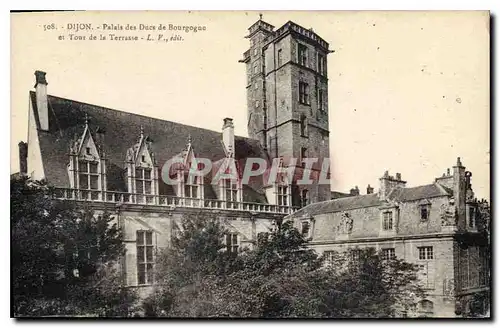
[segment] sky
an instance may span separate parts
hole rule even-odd
[[[378,189],[379,179],[387,169],[392,176],[399,171],[409,187],[431,183],[454,165],[459,155],[467,170],[472,172],[472,184],[477,197],[489,199],[490,171],[489,15],[485,12],[388,12],[376,11],[264,12],[262,19],[278,28],[290,20],[306,28],[312,28],[336,51],[328,57],[330,150],[333,190],[346,192],[357,185],[364,194],[368,184]],[[247,136],[246,84],[245,65],[237,62],[248,48],[247,28],[259,18],[259,12],[95,12],[11,14],[11,173],[18,171],[18,141],[27,141],[28,91],[33,90],[35,69],[47,72],[48,94],[120,110],[220,131],[224,117],[233,117],[237,135]],[[184,41],[165,42],[94,40],[77,41],[68,39],[67,23],[90,23],[95,27],[104,24],[158,25],[163,24],[206,26],[206,31],[184,33],[168,31],[85,31],[76,34],[88,36],[94,34],[137,35],[141,37],[178,34]],[[44,25],[53,24],[58,28],[44,31]],[[64,35],[66,40],[58,40],[59,35]]]

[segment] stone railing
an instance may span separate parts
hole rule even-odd
[[[298,210],[295,207],[260,203],[242,202],[227,201],[215,199],[204,199],[172,196],[168,195],[159,195],[137,194],[113,191],[83,190],[67,188],[55,188],[55,198],[63,200],[71,200],[107,203],[124,204],[153,205],[170,207],[199,208],[219,209],[269,213],[290,214]]]

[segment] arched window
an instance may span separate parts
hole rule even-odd
[[[434,305],[432,301],[428,300],[423,300],[419,302],[419,313],[422,314],[420,315],[425,317],[432,316],[434,313]]]

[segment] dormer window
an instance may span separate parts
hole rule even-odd
[[[232,208],[236,209],[238,206],[237,202],[239,201],[239,193],[237,181],[230,179],[224,179],[223,181],[222,179],[223,189],[223,195],[224,199],[226,202],[226,207],[228,208]]]
[[[83,160],[79,160],[78,165],[79,189],[86,190],[99,190],[99,181],[98,162],[87,161]]]
[[[158,169],[155,163],[154,154],[152,150],[152,142],[150,138],[144,134],[142,126],[138,143],[128,149],[125,162],[128,179],[128,190],[131,194],[135,194],[131,198],[131,202],[152,204],[157,202],[159,200],[153,195],[158,195]]]
[[[428,209],[426,206],[422,206],[420,210],[421,216],[421,221],[423,222],[427,222],[429,218],[429,214]]]
[[[101,158],[97,147],[93,139],[90,128],[87,120],[81,137],[74,141],[70,147],[70,158],[68,166],[68,170],[71,187],[80,190],[76,195],[76,199],[93,200],[97,200],[102,199],[102,195],[101,191],[105,189],[105,178],[106,170],[105,159]]]
[[[429,200],[425,199],[423,200],[421,200],[418,205],[419,205],[420,217],[420,222],[428,222],[430,215],[430,210],[431,204]]]
[[[151,195],[152,193],[152,182],[153,182],[151,169],[150,168],[146,168],[138,167],[140,168],[136,168],[135,172],[136,194]]]

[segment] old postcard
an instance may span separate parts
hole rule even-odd
[[[282,318],[490,318],[490,12],[484,11],[312,11],[142,12],[11,12],[11,288],[13,317]]]

